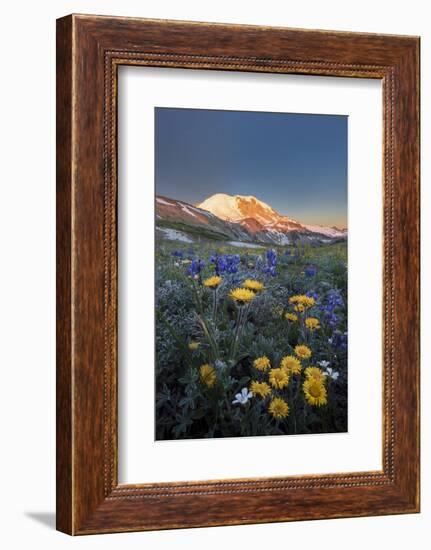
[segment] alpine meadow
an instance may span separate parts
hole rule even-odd
[[[155,340],[156,356],[155,374],[156,440],[188,439],[346,432],[348,428],[347,401],[348,370],[347,183],[347,116],[165,108],[155,108]]]

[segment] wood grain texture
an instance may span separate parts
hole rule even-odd
[[[72,153],[71,109],[72,101],[72,44],[71,25],[64,19],[57,22],[57,85],[56,89],[57,111],[56,145],[57,149],[56,176],[57,185],[56,200],[57,219],[56,242],[57,273],[56,288],[56,340],[57,344],[56,411],[57,420],[56,427],[57,446],[56,451],[57,474],[56,481],[56,520],[58,529],[70,533],[72,529],[73,502],[72,487],[72,472],[73,468],[72,453],[72,351],[71,343],[72,335],[72,299],[71,272],[72,252],[71,248],[72,222],[71,185]]]
[[[71,534],[157,529],[415,512],[419,511],[419,85],[419,38],[410,37],[214,24],[72,15],[58,21],[57,58],[57,274],[57,528]],[[383,342],[383,471],[289,477],[133,485],[118,485],[117,464],[117,67],[123,64],[166,67],[378,78],[383,81],[384,125],[383,191],[384,195]]]

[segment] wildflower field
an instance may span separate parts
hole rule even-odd
[[[156,247],[156,440],[343,432],[347,431],[347,242],[339,242],[245,248],[212,241],[190,244],[159,239]]]

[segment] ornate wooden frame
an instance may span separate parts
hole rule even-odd
[[[80,534],[388,514],[419,512],[419,38],[414,37],[123,18],[73,15],[57,20],[57,472],[57,529],[70,534]],[[343,474],[132,485],[117,484],[117,339],[116,166],[116,113],[117,67],[124,64],[202,69],[378,78],[383,82],[384,122],[384,270],[383,342],[384,354],[382,471],[356,472]]]

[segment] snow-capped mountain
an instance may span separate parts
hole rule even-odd
[[[272,222],[280,217],[270,206],[264,203],[253,196],[230,195],[218,193],[208,198],[197,206],[203,209],[211,212],[215,215],[222,219],[237,222],[249,218],[253,219],[264,225]]]
[[[326,236],[332,238],[340,238],[346,236],[347,232],[334,227],[326,227],[318,225],[313,225],[303,224],[288,217],[280,214],[271,207],[253,196],[231,195],[219,193],[208,198],[197,206],[202,209],[207,210],[222,219],[240,223],[250,229],[254,232],[265,230],[275,232],[287,233],[291,231],[306,231]],[[255,225],[257,221],[259,225]]]
[[[298,240],[305,241],[327,241],[347,237],[347,231],[336,228],[302,224],[286,216],[281,215],[268,205],[253,196],[230,195],[218,193],[195,206],[185,202],[161,196],[156,196],[156,228],[168,238],[193,241],[197,238],[208,238],[246,243],[264,243],[286,245]]]

